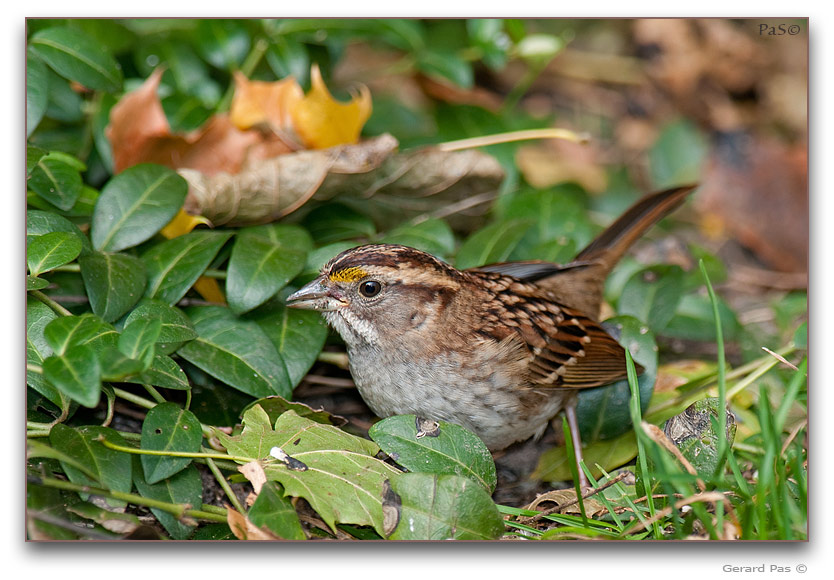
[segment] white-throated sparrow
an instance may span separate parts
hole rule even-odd
[[[460,271],[424,252],[404,246],[381,244],[360,246],[337,255],[322,268],[321,275],[287,298],[290,307],[318,310],[346,342],[352,376],[362,397],[378,417],[412,413],[422,418],[454,422],[476,433],[491,450],[500,450],[517,441],[540,435],[554,416],[564,408],[579,452],[575,407],[577,390],[609,384],[626,377],[625,350],[597,323],[605,278],[630,245],[657,221],[681,204],[695,186],[684,186],[649,195],[638,201],[566,266],[540,261],[501,263]]]

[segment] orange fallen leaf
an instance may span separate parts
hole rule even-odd
[[[164,236],[169,239],[183,235],[190,232],[198,225],[211,225],[211,223],[206,217],[192,215],[180,209],[176,216],[159,232]]]
[[[292,127],[290,111],[304,96],[302,88],[292,76],[276,82],[253,81],[248,79],[240,71],[234,74],[235,88],[234,95],[230,109],[230,119],[237,128],[244,130],[261,125],[267,125],[275,131],[284,131]]]

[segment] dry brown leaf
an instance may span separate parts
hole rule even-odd
[[[232,533],[240,540],[282,540],[268,531],[257,527],[245,516],[241,514],[229,506],[226,506],[227,512],[227,522]]]
[[[575,490],[573,489],[563,489],[559,490],[552,490],[540,495],[524,509],[533,510],[541,510],[541,504],[546,503],[553,503],[559,506],[565,505],[565,507],[558,510],[558,513],[579,515],[581,513]],[[592,498],[583,499],[585,510],[587,516],[592,517],[607,513],[607,508],[600,502]]]
[[[244,475],[249,480],[253,487],[255,495],[259,494],[264,483],[266,483],[267,479],[264,469],[259,461],[252,461],[238,467],[238,471]]]

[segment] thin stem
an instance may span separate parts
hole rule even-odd
[[[134,454],[174,457],[229,460],[247,463],[253,461],[253,458],[228,455],[228,454],[174,451],[162,451],[142,449],[118,445],[111,442],[102,437],[95,439],[105,446],[113,450]]]
[[[160,394],[158,390],[151,385],[147,384],[143,384],[143,386],[146,390],[153,398],[157,403],[163,403],[167,402],[165,398]]]
[[[114,394],[119,397],[147,409],[151,409],[157,405],[157,403],[116,387],[114,387],[113,390]]]
[[[269,42],[263,38],[258,38],[255,42],[253,47],[238,70],[248,78],[256,68],[261,59],[269,48]],[[228,111],[234,94],[235,84],[231,82],[229,87],[216,108],[218,112],[224,112]]]
[[[451,141],[438,144],[436,148],[441,151],[454,151],[503,143],[527,140],[548,139],[561,139],[577,143],[586,143],[590,138],[584,134],[578,134],[571,130],[558,128],[544,128],[540,129],[522,130]]]
[[[68,481],[45,477],[32,477],[29,482],[54,488],[81,493],[87,493],[99,496],[107,497],[127,502],[136,505],[141,505],[151,508],[155,508],[170,513],[178,518],[188,517],[222,523],[227,523],[227,516],[216,513],[214,509],[210,511],[190,509],[187,504],[175,504],[144,497],[139,495],[85,485],[76,484]]]
[[[236,510],[242,514],[246,513],[233,490],[231,488],[228,482],[216,465],[213,459],[207,457],[205,461],[208,467]]]
[[[36,298],[48,306],[54,311],[61,316],[72,316],[72,313],[52,299],[42,292],[38,290],[34,290],[29,292],[29,296],[30,295]]]

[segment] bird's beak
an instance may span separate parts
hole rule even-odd
[[[322,312],[337,310],[346,306],[348,303],[341,291],[336,287],[329,285],[326,276],[321,276],[310,282],[287,298],[287,306],[293,308],[315,310]]]

